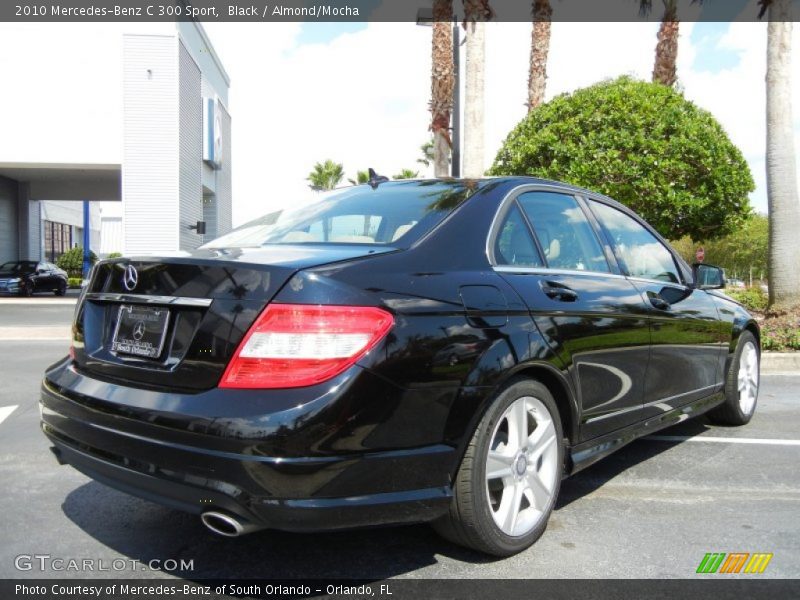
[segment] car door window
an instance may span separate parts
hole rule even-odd
[[[640,223],[625,213],[601,202],[591,201],[590,205],[613,243],[615,252],[623,269],[629,276],[680,284],[681,280],[677,266],[671,253],[657,238]]]
[[[602,247],[590,223],[574,197],[564,194],[545,192],[528,192],[519,196],[518,201],[532,225],[545,256],[548,268],[583,271],[610,272],[609,266]]]
[[[516,202],[507,213],[496,239],[495,248],[495,259],[498,265],[510,265],[534,267],[543,267],[544,263],[537,249],[529,228]]]

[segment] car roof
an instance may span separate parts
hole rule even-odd
[[[499,183],[511,186],[531,185],[556,186],[570,192],[601,199],[618,208],[633,215],[637,213],[623,204],[599,192],[584,188],[560,181],[522,175],[515,175],[511,176],[495,176],[472,179],[466,178],[423,178],[403,180],[392,180],[380,184],[380,187],[413,182],[466,183],[470,182],[477,183],[480,189],[490,183]]]

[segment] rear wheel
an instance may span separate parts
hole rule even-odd
[[[20,282],[20,287],[19,292],[21,296],[29,297],[33,295],[34,290],[34,286],[33,282]]]
[[[745,331],[740,335],[735,353],[727,374],[725,384],[725,402],[720,406],[709,412],[709,417],[714,423],[737,426],[747,424],[754,414],[757,402],[760,374],[760,355],[758,343],[751,331]]]
[[[558,494],[563,468],[564,448],[560,418],[554,399],[545,386],[534,380],[515,380],[502,390],[479,424],[470,442],[454,482],[454,497],[448,513],[433,525],[445,537],[457,543],[495,556],[510,556],[530,546],[543,534]]]

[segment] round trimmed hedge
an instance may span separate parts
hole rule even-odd
[[[508,136],[496,158],[490,175],[528,175],[565,182],[605,194],[637,211],[667,238],[676,239],[687,235],[696,240],[708,240],[733,232],[751,212],[748,195],[755,187],[747,162],[715,118],[670,87],[622,77],[557,97],[531,112]]]

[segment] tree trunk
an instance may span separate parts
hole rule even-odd
[[[478,178],[484,176],[484,94],[485,80],[484,76],[485,64],[485,22],[494,16],[488,0],[463,0],[465,16],[464,25],[466,32],[466,52],[465,85],[463,176],[467,178]]]
[[[433,7],[432,60],[432,70],[431,129],[433,133],[434,173],[437,178],[450,176],[449,162],[451,143],[449,130],[453,105],[454,82],[453,43],[452,21],[453,17],[452,0],[434,0]]]
[[[466,28],[465,104],[464,113],[464,126],[463,177],[468,178],[478,178],[484,176],[484,95],[485,79],[484,75],[485,63],[485,25],[482,21],[468,22]]]
[[[770,229],[769,234],[769,292],[770,306],[777,309],[785,309],[800,306],[800,200],[798,193],[791,96],[791,50],[792,28],[789,0],[773,0],[769,10],[767,61],[767,143],[766,162]]]
[[[546,75],[551,33],[551,23],[552,9],[549,0],[533,0],[533,21],[528,88],[528,108],[529,112],[543,103],[545,94],[547,74]]]
[[[668,0],[665,4],[665,12],[658,33],[654,67],[652,79],[654,83],[659,83],[670,87],[674,85],[677,79],[676,70],[676,64],[678,51],[679,31],[679,23],[677,19],[677,8],[674,0]]]

